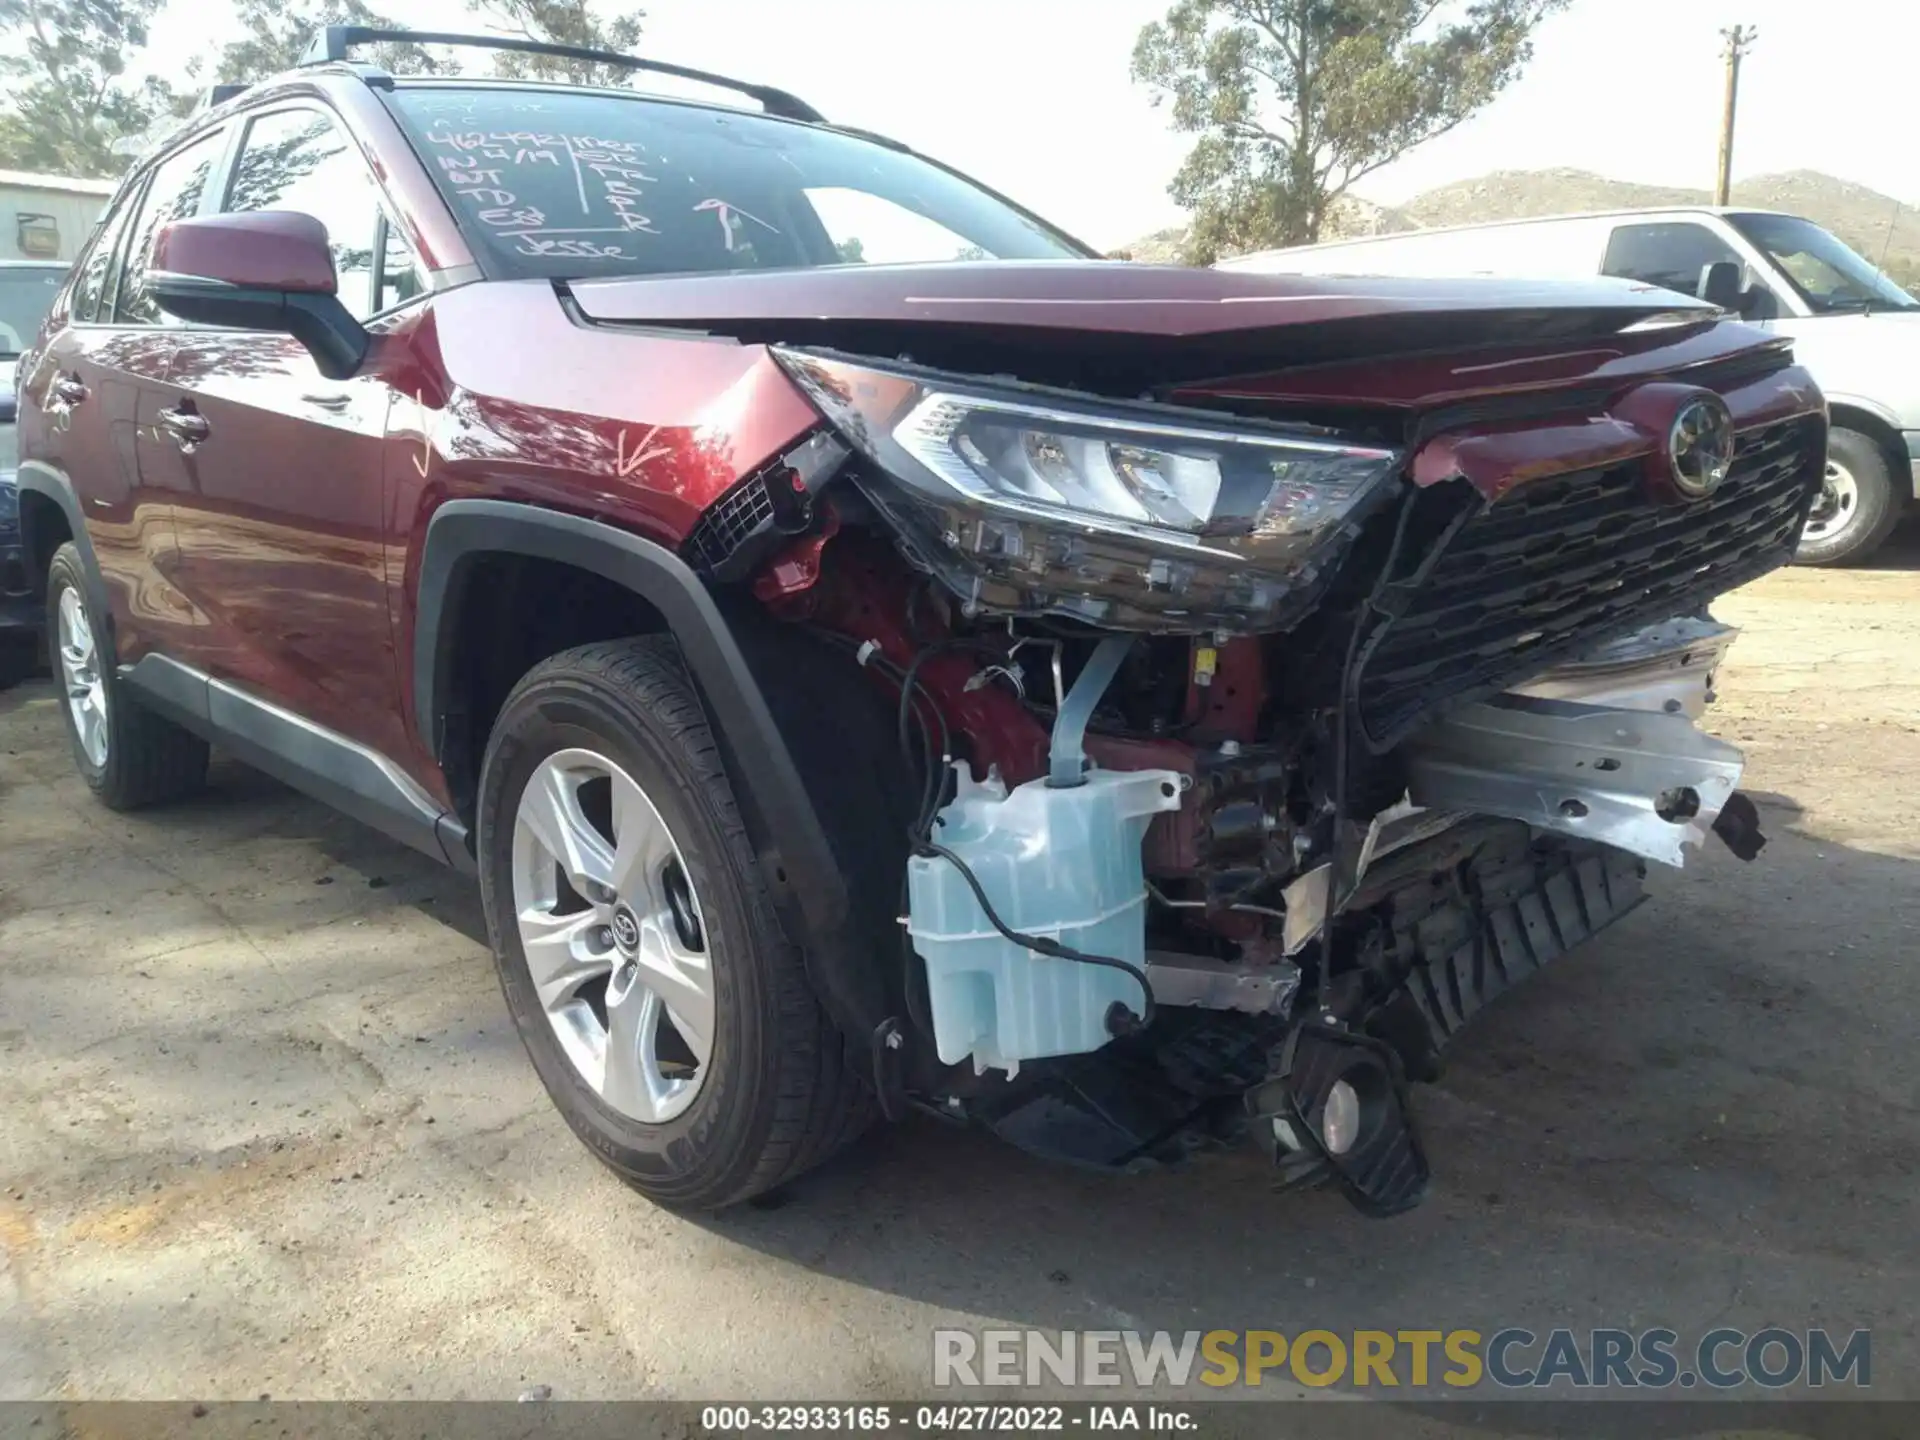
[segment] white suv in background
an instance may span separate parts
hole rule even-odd
[[[1563,216],[1411,232],[1250,255],[1222,262],[1218,268],[1266,273],[1440,277],[1489,275],[1540,279],[1608,275],[1649,283],[1721,303],[1756,325],[1792,336],[1796,361],[1809,369],[1828,398],[1832,422],[1826,485],[1803,534],[1797,557],[1805,564],[1860,562],[1877,549],[1920,491],[1920,303],[1833,235],[1805,218],[1773,212],[1702,207]]]

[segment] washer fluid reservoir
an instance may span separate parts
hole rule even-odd
[[[1189,777],[1168,770],[1090,771],[1079,785],[1056,786],[1041,778],[1008,791],[995,773],[979,783],[961,761],[955,798],[937,815],[932,839],[966,862],[1007,928],[1144,967],[1146,890],[1141,858],[1141,841],[1154,813],[1177,809]],[[930,1013],[940,1060],[952,1065],[972,1057],[977,1073],[993,1067],[1013,1073],[1023,1060],[1093,1051],[1109,1040],[1108,1015],[1116,1003],[1141,1016],[1145,1004],[1138,980],[1122,970],[1039,954],[1007,939],[991,924],[966,880],[945,857],[914,857],[909,862],[909,935],[927,970]]]

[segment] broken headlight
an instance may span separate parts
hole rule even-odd
[[[786,350],[778,357],[822,412],[883,474],[887,483],[867,485],[868,496],[899,526],[913,559],[946,580],[975,611],[1067,614],[1108,626],[1139,629],[1271,629],[1307,597],[1397,469],[1397,452],[1313,434],[1189,423],[1183,414],[1090,404],[923,371],[882,369]]]

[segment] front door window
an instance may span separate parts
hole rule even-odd
[[[1741,267],[1742,315],[1749,319],[1770,319],[1778,315],[1778,303],[1765,282],[1727,241],[1703,224],[1690,221],[1670,221],[1616,226],[1602,266],[1605,275],[1636,280],[1696,297],[1700,296],[1703,273],[1709,265],[1731,262]]]
[[[340,300],[353,317],[363,320],[420,292],[417,263],[403,238],[384,222],[379,194],[365,163],[332,117],[315,109],[301,108],[269,112],[251,121],[224,207],[228,211],[283,210],[308,214],[325,225],[334,259]]]

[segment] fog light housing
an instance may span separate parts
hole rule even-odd
[[[1330,1025],[1301,1024],[1289,1032],[1267,1081],[1248,1093],[1247,1106],[1273,1138],[1275,1162],[1290,1181],[1330,1171],[1357,1208],[1380,1217],[1410,1209],[1425,1197],[1431,1175],[1407,1103],[1398,1054],[1380,1040]]]

